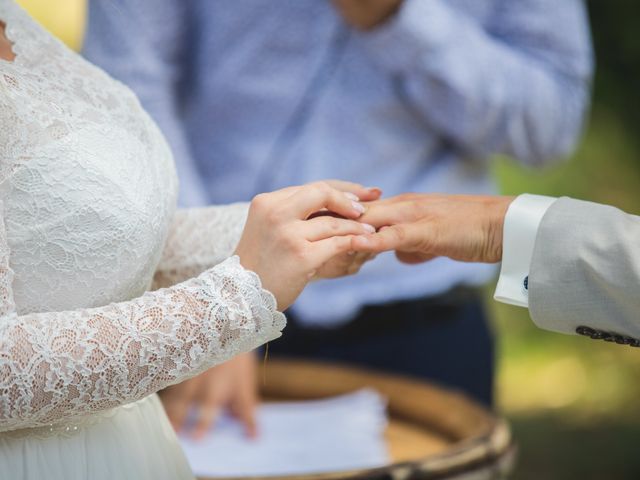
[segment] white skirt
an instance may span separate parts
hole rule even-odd
[[[44,435],[35,431],[31,433],[27,430],[16,432],[0,433],[0,479],[15,480],[115,480],[193,480],[194,478],[158,397],[154,394],[130,405],[118,408],[104,416],[93,419],[88,423],[70,427],[70,433]]]

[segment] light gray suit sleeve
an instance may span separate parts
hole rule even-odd
[[[562,197],[550,207],[543,218],[539,228],[534,249],[529,277],[529,308],[532,319],[541,328],[566,333],[575,333],[580,326],[640,339],[640,217],[628,214],[612,207]]]

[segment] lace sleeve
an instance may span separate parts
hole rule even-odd
[[[12,288],[13,277],[3,223],[0,222],[0,414],[0,431],[39,426],[85,415],[135,401],[168,385],[179,382],[231,357],[277,337],[284,326],[284,316],[276,310],[276,302],[271,294],[262,289],[257,275],[242,268],[236,256],[232,257],[197,277],[169,288],[151,292],[133,300],[91,309],[18,315],[13,301]]]
[[[239,241],[246,221],[249,206],[246,202],[228,205],[186,209],[178,210],[170,227],[168,237],[159,266],[154,277],[154,288],[167,287],[196,276],[231,256]]]

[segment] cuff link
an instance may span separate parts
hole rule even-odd
[[[528,295],[529,277],[528,274],[524,279],[522,284],[523,292],[526,295]]]

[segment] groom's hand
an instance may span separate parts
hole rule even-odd
[[[355,251],[375,253],[394,249],[398,258],[405,263],[418,263],[442,256],[461,261],[491,263],[500,262],[502,255],[502,241],[504,220],[508,207],[515,197],[423,194],[407,194],[387,199],[369,203],[366,212],[359,220],[379,228],[378,233],[366,236],[354,237],[352,245]]]

